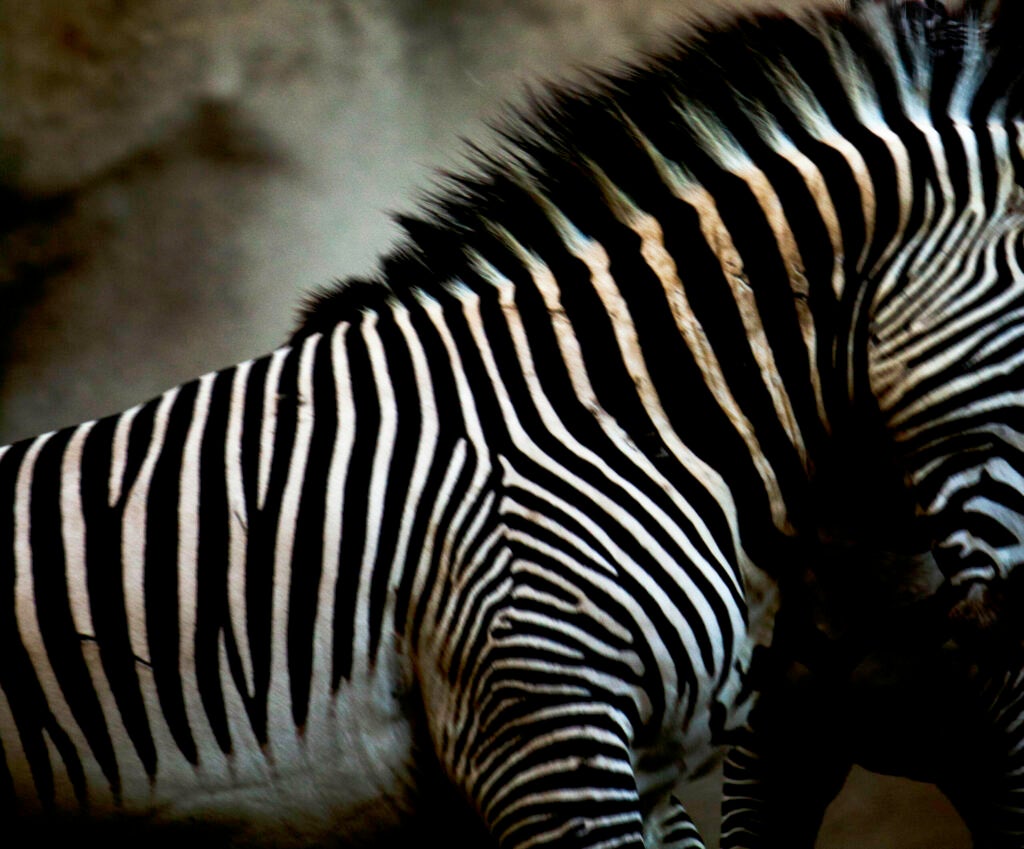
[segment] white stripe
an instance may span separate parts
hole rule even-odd
[[[466,300],[464,307],[472,331],[513,439],[525,454],[574,487],[639,540],[672,579],[680,585],[699,609],[707,604],[702,593],[697,592],[690,578],[650,535],[644,525],[605,495],[557,463],[537,447],[522,426],[501,379],[478,314],[478,299]],[[738,635],[745,632],[743,616],[732,597],[734,591],[743,592],[733,568],[690,505],[683,501],[666,481],[662,485],[682,503],[680,507],[734,583],[728,588],[716,569],[710,567],[691,542],[662,511],[606,466],[601,460],[596,460],[607,477],[624,487],[644,509],[645,518],[655,517],[668,530],[692,563],[700,568],[730,613],[730,625]],[[602,415],[591,386],[585,377],[582,356],[571,324],[557,300],[557,286],[551,273],[535,257],[524,257],[535,276],[539,288],[548,287],[548,311],[556,325],[556,334],[574,382],[574,389],[612,438],[620,445],[630,441],[608,415]],[[593,519],[538,489],[537,494],[574,516],[597,540],[606,540],[610,550],[619,551]],[[562,438],[565,428],[554,413],[539,384],[534,378],[531,382],[531,394],[541,413],[551,411],[545,422],[551,433]],[[695,468],[706,473],[703,482],[711,494],[727,500],[727,506],[732,507],[731,497],[719,475],[694,457]],[[512,289],[510,285],[500,289],[505,316],[513,328],[521,319],[514,305]],[[505,463],[504,485],[511,483],[528,490],[533,485]],[[678,692],[674,667],[664,667],[662,671],[667,692]],[[567,449],[583,459],[590,453],[569,436]],[[723,624],[709,614],[703,621],[714,635]],[[689,629],[689,624],[677,617],[673,620],[682,634]],[[536,374],[528,361],[521,370],[529,377]],[[651,583],[645,571],[636,573],[642,584]],[[624,558],[618,566],[632,570],[636,566]],[[659,636],[651,633],[652,646],[662,646]],[[652,480],[662,480],[661,475],[652,469],[648,473]],[[716,655],[713,661],[718,672],[722,658]],[[624,455],[635,458],[639,451],[623,451]],[[735,516],[734,510],[724,512],[726,516]]]
[[[524,454],[556,475],[568,485],[577,490],[614,521],[622,523],[637,535],[638,541],[652,552],[652,557],[667,569],[667,574],[672,574],[674,564],[660,559],[658,555],[663,553],[655,541],[651,539],[642,525],[635,523],[634,517],[625,515],[622,507],[614,503],[602,493],[545,454],[533,441],[522,425],[502,379],[482,326],[477,309],[478,303],[467,299],[463,306],[472,332],[503,414],[503,418],[515,444]],[[584,521],[586,529],[595,534],[595,538],[618,555],[619,550],[595,522],[590,522],[578,511],[573,511],[573,518]],[[504,473],[502,485],[529,488],[532,482],[518,475],[508,462],[503,461]],[[667,691],[678,692],[674,665],[665,665],[660,671]],[[660,635],[653,631],[645,635],[656,653],[667,657]],[[618,566],[633,572],[631,565],[624,556]],[[559,328],[559,339],[566,337],[571,328]],[[688,623],[673,621],[680,629],[688,629]],[[550,500],[550,492],[541,495]],[[658,593],[658,589],[652,585],[652,591]],[[557,316],[556,312],[549,309],[553,316]]]
[[[788,135],[774,122],[768,113],[757,111],[755,126],[764,140],[775,153],[795,168],[804,180],[805,185],[813,200],[828,234],[833,256],[832,292],[837,302],[841,299],[845,282],[843,265],[844,261],[842,232],[835,206],[828,189],[828,184],[816,163],[799,149]]]
[[[972,400],[969,404],[956,407],[943,414],[930,416],[928,420],[912,428],[895,429],[921,408],[926,410],[964,393],[973,393],[978,387],[993,379],[1000,379],[1024,367],[1024,352],[1019,352],[1014,355],[984,367],[978,367],[944,383],[926,398],[900,409],[898,415],[890,416],[896,439],[905,441],[931,429],[940,428],[943,424],[961,419],[969,419],[1001,406],[1014,407],[1020,404],[1019,393],[1007,393],[981,400]]]
[[[146,619],[146,600],[145,577],[147,568],[146,533],[148,522],[148,500],[154,471],[161,454],[167,447],[165,443],[170,415],[180,393],[180,387],[169,391],[157,399],[151,437],[139,473],[126,494],[121,538],[122,579],[130,642],[135,656],[147,664],[151,663],[148,641],[148,623]],[[195,774],[193,766],[187,762],[174,740],[159,701],[151,670],[140,669],[141,690],[160,760],[161,785],[172,787]]]
[[[435,530],[434,536],[425,540],[424,549],[415,568],[412,590],[412,599],[421,598],[423,593],[430,593],[424,622],[437,623],[441,592],[425,586],[433,558],[433,553],[443,549],[445,553],[440,559],[440,571],[434,581],[437,586],[444,586],[454,577],[447,571],[460,565],[451,561],[451,547],[453,539],[453,527],[439,528],[440,517],[448,505],[457,480],[468,461],[467,456],[471,453],[476,462],[476,471],[463,496],[464,503],[471,503],[481,494],[492,470],[490,460],[491,452],[485,440],[482,427],[476,412],[476,403],[463,366],[460,353],[445,319],[444,311],[438,301],[425,293],[419,293],[419,300],[425,314],[434,326],[448,355],[450,373],[455,383],[458,407],[468,439],[460,438],[454,446],[440,490],[435,498],[427,526]],[[462,294],[471,296],[467,287]]]
[[[37,607],[35,577],[33,572],[35,552],[31,548],[32,520],[32,489],[38,455],[54,434],[46,434],[33,442],[22,462],[15,484],[15,587],[15,621],[41,687],[47,704],[61,730],[65,732],[83,768],[90,801],[100,809],[110,805],[112,798],[108,785],[85,737],[75,719],[46,653]],[[69,563],[65,578],[74,626],[82,633],[83,605],[87,615],[88,604],[84,587],[73,587],[84,579],[84,559],[80,549]],[[69,777],[52,737],[44,733],[47,750],[53,767],[57,807],[74,808],[78,805]],[[95,685],[95,662],[94,645],[86,643],[82,647],[88,675]],[[64,482],[58,498],[63,523],[71,506],[64,497],[68,482]],[[71,437],[77,444],[75,450],[80,450],[83,428]],[[62,471],[68,466],[66,453],[61,462]],[[47,504],[42,507],[47,511],[59,505]],[[68,529],[63,528],[46,530],[61,533]],[[45,568],[51,570],[59,564],[45,564]],[[74,529],[69,536],[74,540]]]
[[[703,670],[700,665],[701,652],[697,642],[696,623],[691,622],[684,616],[655,578],[623,550],[606,530],[604,523],[542,489],[509,465],[506,469],[505,484],[544,499],[576,521],[596,543],[609,552],[617,570],[629,575],[661,610],[686,647],[686,657],[692,659],[698,679],[704,675],[713,677],[723,671],[724,653],[722,644],[717,637],[723,629],[730,628],[735,634],[743,634],[746,629],[742,619],[743,612],[735,609],[736,603],[716,585],[721,602],[730,610],[731,622],[720,622],[705,595],[695,584],[686,569],[673,568],[675,561],[646,531],[642,524],[630,515],[625,515],[604,497],[596,494],[589,495],[596,505],[637,540],[651,559],[663,568],[665,575],[671,577],[694,607],[700,620],[699,627],[710,637],[713,669]],[[578,538],[567,534],[554,522],[524,514],[536,524],[562,537],[565,550],[578,551]],[[694,552],[691,561],[709,582],[715,584],[713,571]],[[660,635],[644,633],[656,655],[665,650]],[[675,662],[664,681],[669,694],[677,690]],[[518,505],[507,497],[502,504],[503,511],[515,514]],[[524,544],[528,540],[510,532]],[[540,545],[535,540],[530,546]]]
[[[351,379],[346,352],[346,338],[351,329],[348,324],[341,324],[332,333],[330,339],[330,353],[336,399],[337,428],[328,472],[325,505],[322,572],[314,624],[315,641],[311,679],[311,702],[309,720],[311,727],[322,725],[329,709],[328,702],[321,696],[330,692],[336,610],[335,605],[339,567],[342,520],[345,510],[345,488],[352,451],[357,417],[357,411],[353,401]]]
[[[856,267],[861,272],[873,241],[877,203],[869,167],[858,149],[836,129],[812,90],[787,60],[781,60],[778,70],[768,69],[777,84],[777,90],[785,103],[796,115],[802,127],[812,138],[836,151],[847,163],[852,177],[857,185],[865,228],[865,242]],[[895,159],[899,177],[898,195],[901,199],[901,216],[908,214],[910,200],[909,166],[903,171],[899,161]],[[867,126],[869,130],[878,135],[880,130],[873,126]],[[848,81],[841,75],[841,81],[848,89]],[[851,100],[856,100],[858,96],[850,91]],[[828,45],[831,52],[837,45]],[[888,145],[891,139],[883,138]]]
[[[368,673],[370,659],[367,652],[371,638],[370,625],[371,584],[376,570],[376,562],[391,462],[393,457],[397,430],[397,411],[394,393],[381,340],[376,328],[378,318],[376,314],[366,314],[359,328],[369,357],[379,408],[378,431],[374,438],[374,453],[372,459],[369,486],[366,496],[366,522],[363,555],[360,566],[355,612],[353,666],[353,678],[360,679]]]
[[[899,200],[897,227],[872,269],[868,270],[868,276],[873,276],[889,261],[896,250],[904,244],[905,233],[913,203],[914,194],[909,151],[901,138],[886,122],[870,74],[860,66],[859,60],[853,60],[856,64],[857,85],[846,85],[848,95],[858,121],[862,126],[882,141],[889,151],[896,170],[897,194]],[[871,169],[867,167],[860,153],[853,145],[837,132],[829,142],[854,165],[855,175],[870,182]],[[873,188],[870,224],[864,252],[857,267],[858,271],[864,271],[863,263],[874,236],[876,205]],[[840,79],[845,85],[848,81],[846,75],[841,75]]]
[[[434,577],[433,586],[428,587],[426,581],[430,568],[436,557],[435,552],[442,540],[436,538],[427,542],[416,566],[411,595],[414,605],[419,603],[426,594],[428,600],[423,619],[430,632],[439,636],[446,633],[442,625],[451,603],[451,596],[445,609],[441,611],[442,589],[456,586],[449,571],[454,565],[439,557],[440,569]],[[460,438],[455,444],[446,470],[434,502],[429,520],[429,528],[439,528],[441,516],[448,507],[457,481],[466,464],[467,442]],[[447,646],[440,645],[433,647],[443,652]],[[410,611],[410,621],[406,627],[411,623],[414,611]],[[464,567],[469,564],[457,564]]]
[[[121,539],[125,604],[132,650],[136,657],[150,663],[145,605],[146,598],[145,587],[146,557],[147,502],[154,469],[163,448],[169,416],[180,389],[176,388],[164,394],[157,403],[152,434],[146,455],[138,474],[127,495],[124,512]]]
[[[441,654],[442,668],[451,670],[458,661],[472,658],[455,658],[456,642],[461,638],[466,646],[473,645],[482,628],[488,627],[490,618],[486,613],[490,606],[485,603],[478,611],[474,607],[478,599],[487,589],[494,595],[494,585],[507,586],[506,582],[495,583],[497,578],[504,576],[511,556],[505,540],[507,528],[499,523],[481,543],[471,559],[465,562],[463,579],[453,589],[453,594],[458,600],[457,604],[448,604],[437,627],[438,633],[449,635]],[[497,595],[499,599],[505,597],[503,588]],[[468,583],[465,579],[466,574],[473,577]]]
[[[765,174],[749,159],[743,167],[732,173],[747,183],[762,210],[778,247],[794,297],[793,302],[809,362],[811,386],[815,396],[819,418],[824,421],[824,403],[819,376],[816,368],[817,354],[817,331],[809,304],[810,288],[803,259],[780,198]],[[807,471],[806,449],[799,429],[799,424],[795,419],[790,425],[792,431],[790,435]]]
[[[91,609],[88,589],[86,552],[87,534],[81,494],[81,477],[84,446],[96,423],[87,422],[77,428],[67,444],[62,458],[60,495],[61,529],[65,553],[66,582],[70,611],[76,632],[83,637],[96,637]],[[81,647],[86,669],[109,732],[119,770],[124,801],[131,803],[134,791],[144,785],[148,787],[148,780],[127,733],[99,656],[98,643],[84,640]],[[94,810],[106,810],[113,802],[111,789],[97,762],[91,756],[91,749],[79,749],[88,781],[90,804]],[[0,728],[12,728],[0,719]],[[8,746],[8,739],[4,737],[4,746]]]
[[[88,422],[79,427],[68,442],[62,459],[60,496],[61,530],[65,554],[67,587],[71,613],[77,634],[96,637],[89,602],[86,566],[86,529],[81,496],[81,469],[83,444],[91,431],[94,423]]]
[[[111,465],[108,486],[109,493],[108,500],[108,507],[112,508],[121,501],[127,461],[127,453],[129,438],[134,420],[138,413],[142,409],[141,405],[132,408],[119,415],[117,421],[113,438]]]
[[[481,673],[481,667],[487,663],[486,653],[467,651],[465,647],[460,658],[454,655],[454,633],[443,650],[445,665],[438,667],[456,672],[475,687],[446,688],[444,694],[449,700],[438,709],[434,704],[433,730],[442,732],[442,738],[447,744],[444,748],[458,775],[467,775],[468,781],[467,789],[471,789],[474,752],[464,745],[457,753],[455,744],[462,729],[469,727],[472,731],[467,739],[478,739],[483,715],[481,708],[487,693],[481,693],[481,684],[486,689],[486,679]],[[500,547],[493,557],[480,557],[476,573],[480,578],[474,582],[465,607],[467,612],[470,604],[478,604],[475,619],[469,623],[463,646],[472,648],[480,637],[480,631],[489,627],[494,618],[494,609],[505,603],[512,590],[513,582],[507,570],[512,557],[507,547]]]
[[[40,814],[42,809],[31,774],[28,762],[8,699],[4,690],[0,687],[0,728],[6,731],[3,737],[4,759],[13,780],[14,794],[18,801],[19,814]]]
[[[502,781],[489,800],[487,808],[483,812],[485,816],[490,815],[498,803],[520,786],[552,773],[572,773],[579,769],[579,758],[552,761],[546,757],[536,766],[523,768],[518,765],[525,760],[529,764],[539,752],[560,742],[578,740],[580,730],[574,726],[540,735],[533,735],[510,752],[492,756],[480,764],[481,772],[487,774],[487,779],[481,783],[477,791],[477,798],[483,797],[498,780]],[[605,743],[609,748],[621,749],[623,745],[621,738],[613,732],[590,726],[587,730],[588,741]],[[621,763],[616,761],[608,763],[613,772],[626,773],[629,768],[628,761]],[[497,823],[518,806],[514,804],[500,811]],[[575,790],[590,799],[594,797],[593,789]],[[523,799],[535,799],[535,793]],[[494,769],[497,760],[502,762]]]
[[[468,551],[479,542],[480,535],[488,526],[488,520],[493,518],[497,500],[497,495],[493,491],[487,493],[468,519],[463,538],[453,554],[453,562],[457,565],[453,571],[453,578],[456,585],[463,583],[468,576],[466,568]],[[472,508],[469,502],[464,501],[460,506],[457,518],[461,515],[466,514]]]
[[[246,637],[245,567],[249,517],[247,513],[242,462],[242,432],[247,384],[252,362],[242,362],[235,370],[232,383],[224,461],[229,512],[229,554],[227,582],[230,625],[242,666],[243,690],[252,696],[254,671]]]

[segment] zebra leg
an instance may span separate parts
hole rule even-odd
[[[458,779],[502,849],[543,845],[562,849],[590,849],[594,847],[641,849],[645,846],[641,804],[628,747],[610,712],[593,704],[551,704],[525,698],[499,723],[487,723],[466,742],[471,762]]]
[[[494,568],[476,565],[476,574],[487,576],[488,604],[474,617],[463,614],[470,625],[460,634],[442,627],[429,628],[418,659],[425,712],[438,760],[503,849],[543,846],[553,849],[640,849],[671,835],[670,847],[695,847],[690,819],[666,817],[660,798],[679,778],[676,752],[685,738],[676,713],[665,710],[665,678],[685,661],[651,650],[644,629],[626,617],[642,613],[619,603],[599,605],[600,569],[594,569],[594,584],[574,585],[559,559],[533,560],[516,553],[496,556]],[[645,751],[662,753],[664,743],[673,753],[642,761],[633,744],[642,738]],[[452,607],[466,608],[462,598],[453,594]]]
[[[853,763],[827,733],[814,733],[815,725],[827,721],[820,716],[817,721],[801,709],[776,716],[757,711],[728,754],[723,769],[722,829],[720,846],[724,849],[767,849],[782,845],[796,849],[813,849],[827,807],[840,791]]]
[[[1024,845],[1024,725],[1020,721],[1024,699],[1024,676],[1018,669],[1004,674],[995,674],[983,686],[977,712],[969,712],[947,723],[947,732],[944,736],[940,773],[935,782],[962,817],[977,849],[1018,849]]]
[[[696,825],[680,800],[675,795],[669,795],[662,803],[657,806],[648,818],[648,824],[646,846],[664,849],[705,849],[705,844]]]
[[[644,838],[673,836],[669,846],[693,849],[692,826],[687,820],[662,815],[662,824],[672,828],[667,834],[652,823],[654,816],[641,799],[631,744],[637,724],[629,689],[622,681],[583,652],[556,651],[551,636],[542,637],[527,627],[510,627],[511,617],[506,614],[493,617],[483,648],[473,654],[471,675],[459,681],[457,670],[467,665],[457,661],[453,675],[444,669],[434,691],[426,679],[427,716],[440,763],[477,812],[501,849],[540,846],[563,849],[642,849],[651,845]]]

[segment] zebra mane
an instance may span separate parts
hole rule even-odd
[[[697,184],[702,168],[728,169],[753,150],[778,150],[798,136],[819,140],[846,130],[910,121],[919,127],[1017,120],[1024,109],[1021,62],[1011,33],[1021,31],[1012,2],[996,17],[969,3],[953,12],[933,0],[864,1],[848,12],[772,13],[737,17],[724,25],[703,25],[665,51],[610,74],[590,73],[584,84],[551,89],[496,129],[501,142],[495,152],[471,147],[466,173],[446,173],[415,215],[396,217],[406,234],[399,247],[383,259],[374,278],[342,281],[312,297],[304,307],[295,340],[420,293],[437,294],[474,275],[482,260],[498,269],[509,238],[530,251],[541,238],[536,222],[557,207],[560,219],[585,233],[596,205],[609,205],[608,186],[642,204],[652,175]]]

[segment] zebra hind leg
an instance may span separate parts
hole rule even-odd
[[[648,818],[648,826],[646,830],[646,846],[664,849],[707,849],[697,826],[678,797],[671,795],[658,805]]]

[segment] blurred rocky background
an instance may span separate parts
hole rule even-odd
[[[655,48],[694,15],[722,15],[720,0],[119,0],[0,0],[0,443],[116,411],[190,377],[266,352],[286,340],[305,292],[368,269],[397,235],[387,213],[411,207],[438,167],[459,167],[462,135],[486,141],[485,121],[541,80],[575,76],[580,65],[601,66],[632,51]],[[939,795],[928,786],[856,772],[828,817],[819,845],[826,849],[957,849],[970,845],[963,828]],[[717,836],[717,776],[710,776],[685,791],[713,846]]]

